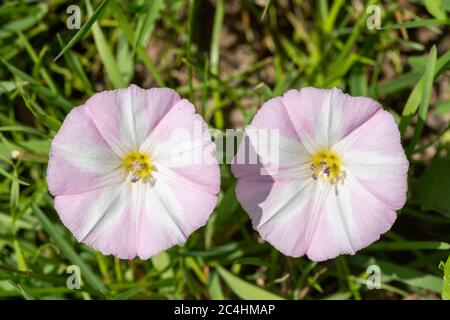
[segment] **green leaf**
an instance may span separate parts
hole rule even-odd
[[[161,276],[161,278],[168,278],[173,277],[173,271],[170,267],[170,255],[165,252],[163,252],[151,258],[152,262],[153,265],[158,272]]]
[[[82,278],[93,288],[105,294],[106,294],[107,290],[105,286],[101,280],[97,276],[84,262],[81,258],[74,250],[71,245],[67,242],[58,230],[54,227],[53,223],[49,220],[45,213],[33,202],[32,207],[33,211],[41,223],[46,232],[47,232],[61,250],[67,259],[72,263],[76,265],[80,268]]]
[[[414,134],[409,146],[408,150],[408,154],[412,154],[416,145],[420,138],[423,130],[428,112],[429,106],[429,102],[431,95],[432,88],[434,79],[434,74],[437,56],[436,50],[436,46],[433,46],[431,50],[428,58],[424,76],[423,77],[423,83],[421,97],[421,101],[418,113],[419,118],[415,129]]]
[[[424,4],[428,12],[436,18],[442,20],[447,18],[445,11],[442,8],[443,0],[424,0]]]
[[[14,243],[14,250],[16,255],[17,265],[18,270],[23,271],[28,271],[28,269],[25,257],[24,257],[22,249],[18,241],[15,239],[13,243]]]
[[[354,67],[350,75],[350,91],[353,96],[367,96],[368,94],[368,87],[367,80],[363,65],[358,63]]]
[[[0,81],[0,94],[2,94],[10,92],[24,86],[28,84],[28,82],[24,81]]]
[[[227,284],[234,293],[239,297],[243,299],[250,300],[282,300],[284,299],[255,285],[249,283],[241,279],[232,273],[220,266],[215,267],[222,278]]]
[[[412,56],[408,58],[408,64],[412,67],[413,71],[417,73],[424,74],[427,62],[425,57],[423,56]]]
[[[223,294],[223,293],[220,281],[219,275],[217,272],[213,271],[210,275],[208,281],[209,279],[209,292],[211,299],[218,300],[224,300],[225,298]]]
[[[94,90],[79,60],[75,54],[70,51],[72,50],[65,50],[63,53],[65,60],[69,67],[72,72],[76,75],[77,75],[83,85],[84,88],[89,95],[92,95],[94,92]],[[59,43],[62,48],[64,48],[64,44],[61,38],[58,33],[57,38]]]
[[[425,69],[424,78],[424,82],[421,100],[421,103],[419,111],[419,118],[425,119],[428,111],[429,101],[433,84],[435,68],[436,64],[437,55],[437,51],[436,46],[433,46],[430,52]]]
[[[409,116],[414,114],[417,110],[420,104],[423,91],[423,87],[425,79],[425,73],[417,83],[410,95],[406,103],[401,116]],[[441,73],[450,61],[450,52],[448,52],[443,55],[435,62],[436,66],[434,72],[434,78]],[[432,61],[427,61],[427,65],[430,62]]]
[[[16,288],[17,290],[20,294],[25,300],[35,300],[35,298],[30,294],[31,293],[20,284],[13,283],[12,281],[11,281]]]
[[[42,20],[42,19],[48,11],[48,5],[43,2],[39,4],[28,9],[27,15],[24,16],[16,20],[3,24],[0,29],[0,41],[11,36],[15,36],[18,31],[24,31],[30,28]]]
[[[264,21],[265,18],[269,7],[271,3],[271,0],[267,0],[265,5],[264,8],[263,12],[261,16],[261,21]]]
[[[422,27],[438,25],[445,25],[449,23],[449,21],[447,20],[435,19],[417,19],[417,20],[401,23],[396,24],[389,26],[383,27],[380,29],[406,29]]]
[[[218,0],[216,6],[214,18],[213,30],[210,51],[210,70],[211,74],[218,77],[219,75],[219,67],[220,45],[220,41],[222,30],[225,12],[224,7],[224,0]],[[223,129],[224,123],[224,119],[222,110],[219,110],[220,101],[221,99],[219,89],[219,83],[217,79],[213,79],[212,81],[214,108],[217,109],[214,113],[214,119],[215,125],[217,129]]]
[[[450,0],[443,0],[441,4],[441,8],[446,11],[450,11]]]
[[[450,159],[436,159],[427,167],[424,174],[419,179],[417,185],[418,186],[416,191],[418,200],[421,205],[422,210],[431,210],[436,211],[450,218],[450,198],[448,195],[450,188]]]
[[[444,266],[444,272],[442,288],[442,299],[445,300],[450,300],[450,256],[449,256]]]
[[[50,150],[51,140],[47,139],[43,140],[30,139],[30,140],[20,142],[20,143],[17,144],[19,145],[25,149],[33,152],[45,154],[48,154]]]
[[[146,47],[148,40],[149,40],[155,24],[160,15],[160,11],[164,3],[164,0],[153,0],[148,2],[145,6],[147,10],[146,14],[139,24],[141,26],[137,35],[135,41],[133,45],[133,53],[137,47],[140,46]]]
[[[365,250],[450,250],[450,243],[434,241],[399,241],[389,242],[383,241],[385,242],[378,242],[371,245]]]
[[[121,292],[113,297],[113,300],[128,300],[134,296],[143,293],[145,293],[146,289],[147,288],[134,288]]]
[[[448,113],[450,113],[450,100],[444,100],[446,101],[441,101],[436,105],[435,112],[438,114],[442,115]]]
[[[414,84],[417,84],[417,80],[418,81],[422,75],[415,72],[410,72],[403,74],[401,74],[388,81],[383,82],[377,85],[376,88],[377,94],[380,96],[384,96],[392,94],[402,90],[408,88]],[[416,104],[419,105],[420,101]]]
[[[21,185],[29,186],[29,183],[26,182],[21,180],[15,176],[8,172],[2,168],[0,166],[0,175],[2,175],[10,179],[10,180],[15,182]]]
[[[436,61],[436,49],[434,45],[428,57],[424,75],[419,80],[408,98],[408,99],[402,112],[402,117],[400,123],[400,130],[402,137],[408,124],[420,105],[422,105],[422,117],[424,111],[428,111],[429,94],[431,94],[431,87],[433,83],[434,77],[440,74],[441,71],[444,70],[447,64],[450,60],[450,52],[448,52],[442,56]],[[418,132],[416,126],[416,139],[420,138],[419,134],[423,128],[419,128]],[[410,146],[414,147],[414,146],[417,141],[411,141],[415,144]],[[428,99],[428,101],[423,101],[424,97]],[[428,87],[424,85],[426,80]],[[424,121],[424,119],[419,119],[419,121]]]
[[[55,58],[54,61],[58,60],[66,51],[72,47],[88,32],[95,22],[99,19],[101,14],[103,13],[110,1],[111,0],[103,0],[93,13],[91,11],[90,13],[91,15],[88,20],[77,32],[68,43]]]
[[[45,113],[37,104],[34,100],[28,97],[26,93],[22,90],[20,90],[20,93],[24,101],[26,106],[37,119],[37,120],[45,126],[54,131],[58,131],[61,125],[61,122],[57,119]]]
[[[333,293],[325,297],[324,300],[346,300],[350,299],[352,295],[351,292],[347,291],[343,292],[342,291],[338,291],[338,292]]]
[[[117,45],[116,60],[121,62],[118,65],[122,78],[128,83],[130,82],[133,76],[134,72],[134,62],[135,64],[134,57],[130,51],[128,42],[125,36],[121,34]]]
[[[4,64],[11,73],[20,78],[20,79],[29,83],[29,88],[30,88],[50,104],[61,107],[68,112],[72,107],[72,103],[62,96],[58,94],[53,92],[46,87],[42,85],[35,79],[13,65],[9,63],[4,59],[0,56],[0,61]],[[24,87],[18,87],[19,89]]]
[[[364,268],[366,268],[371,265],[377,265],[380,267],[382,274],[382,282],[398,281],[409,285],[415,287],[426,289],[436,293],[441,293],[442,285],[442,281],[439,277],[419,271],[414,269],[378,259],[366,257],[361,255],[357,255],[348,258],[351,263],[358,265]]]
[[[224,195],[219,204],[217,205],[215,210],[217,213],[218,218],[221,223],[230,219],[235,219],[233,214],[239,206],[239,202],[237,201],[236,194],[236,182],[233,182],[224,193]]]
[[[40,74],[45,83],[47,84],[51,92],[56,93],[58,90],[53,79],[47,69],[42,63],[43,56],[46,51],[45,46],[38,55],[37,53],[32,45],[27,38],[21,31],[17,34],[21,44],[26,50],[32,61],[34,65],[33,70],[34,75]]]
[[[123,79],[121,75],[120,70],[115,59],[113,55],[110,47],[97,21],[94,21],[92,25],[92,30],[96,47],[103,63],[104,68],[107,75],[109,79],[112,83],[115,88],[121,88],[126,87],[127,83]],[[93,15],[90,0],[86,0],[86,4],[88,11],[88,13]]]
[[[135,35],[128,21],[121,8],[116,0],[111,3],[111,9],[112,13],[116,19],[122,31],[127,39],[129,44],[134,44]],[[154,78],[156,82],[160,87],[164,87],[165,84],[160,75],[157,69],[146,51],[143,47],[136,48],[136,53],[141,61],[142,61]]]
[[[333,3],[328,15],[322,26],[323,28],[324,33],[330,33],[333,28],[334,28],[335,22],[336,19],[341,8],[345,3],[345,1],[343,0],[336,0],[338,1],[333,1]]]
[[[423,83],[425,75],[424,74],[420,80],[417,83],[406,102],[405,107],[402,112],[402,116],[409,116],[414,114],[417,110],[419,106],[422,92],[423,92]],[[434,73],[434,79],[447,69],[450,62],[450,51],[447,52],[437,59],[435,68]]]

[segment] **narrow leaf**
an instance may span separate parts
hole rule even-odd
[[[76,44],[90,29],[93,25],[99,18],[102,13],[103,13],[110,1],[111,0],[103,0],[93,13],[91,15],[88,20],[77,32],[74,36],[68,43],[55,58],[54,61],[58,60],[65,52]]]
[[[252,300],[282,300],[284,299],[255,285],[249,283],[241,279],[232,273],[223,268],[224,267],[217,266],[217,270],[223,279],[234,293],[238,296],[243,299]]]
[[[106,288],[101,280],[91,270],[74,250],[71,246],[58,231],[51,222],[46,215],[37,205],[33,203],[32,208],[36,216],[37,216],[46,232],[50,235],[61,250],[67,259],[80,268],[83,279],[93,288],[103,293],[106,293]]]

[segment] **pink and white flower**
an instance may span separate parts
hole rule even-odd
[[[254,140],[255,134],[247,134],[248,143],[242,143],[236,158],[252,151],[258,155],[258,165],[232,164],[233,173],[238,179],[237,196],[243,207],[250,215],[254,227],[262,237],[286,255],[297,257],[307,255],[311,260],[320,261],[333,258],[341,254],[352,254],[379,239],[380,235],[390,229],[396,218],[396,211],[402,207],[406,200],[408,163],[401,145],[399,131],[393,117],[374,100],[364,97],[352,97],[337,89],[328,90],[311,88],[304,88],[300,90],[290,90],[281,97],[274,98],[265,103],[255,116],[245,132],[276,129],[279,133],[276,148],[266,146]]]
[[[183,243],[192,232],[205,224],[215,205],[220,185],[219,167],[214,155],[215,148],[206,124],[190,102],[181,98],[174,90],[165,88],[143,89],[133,85],[125,89],[99,92],[88,99],[84,105],[74,108],[67,116],[61,128],[52,142],[47,174],[48,189],[55,198],[55,207],[62,221],[78,240],[87,244],[106,254],[111,254],[120,258],[131,259],[137,256],[146,259],[176,244]],[[173,159],[203,159],[196,163]],[[200,134],[193,134],[196,129],[200,128]],[[181,137],[176,132],[183,132],[185,136]]]

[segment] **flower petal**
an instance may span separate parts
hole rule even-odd
[[[218,193],[220,186],[220,175],[218,163],[215,157],[215,145],[212,140],[206,124],[200,115],[195,112],[195,107],[187,100],[183,99],[174,106],[162,120],[141,146],[141,150],[149,153],[153,159],[156,170],[173,176],[178,175],[198,185],[202,185],[207,187],[209,191],[215,194]]]
[[[185,242],[187,237],[194,231],[204,225],[215,207],[220,186],[220,171],[215,155],[215,146],[211,139],[206,123],[195,111],[195,107],[188,101],[184,99],[176,104],[161,121],[141,146],[141,150],[149,153],[154,161],[155,169],[154,178],[156,182],[154,188],[148,188],[146,204],[149,206],[144,210],[140,222],[141,230],[138,250],[140,258],[147,258],[173,245]]]
[[[188,179],[179,176],[175,177],[159,173],[155,176],[156,184],[126,183],[97,190],[71,195],[63,195],[55,197],[55,207],[67,228],[74,234],[78,241],[86,243],[106,255],[110,254],[123,259],[132,259],[138,255],[141,259],[146,259],[176,244],[183,243],[192,232],[205,224],[217,201],[216,191],[204,186],[198,186]]]
[[[326,196],[323,200],[318,222],[308,249],[307,254],[310,259],[316,261],[321,261],[333,258],[341,254],[352,254],[374,242],[379,239],[381,235],[390,229],[396,218],[396,212],[377,199],[363,188],[356,180],[353,176],[349,175],[346,179],[344,185],[332,186],[327,186],[334,192],[325,192]]]
[[[279,130],[280,135],[288,138],[291,140],[296,140],[298,139],[296,131],[292,123],[288,113],[286,109],[286,106],[282,97],[276,97],[269,100],[262,105],[260,109],[254,117],[252,121],[250,126],[255,129],[269,129]]]
[[[265,176],[265,178],[260,180],[255,185],[255,181],[249,178],[239,180],[236,191],[239,200],[252,219],[252,225],[258,232],[263,239],[269,242],[286,255],[297,257],[304,255],[308,248],[308,234],[312,234],[311,230],[316,215],[314,209],[314,200],[315,184],[310,180],[279,181],[281,182],[272,181],[269,176]]]
[[[319,89],[308,87],[300,90],[289,90],[283,97],[287,112],[300,139],[311,153],[325,147],[330,147],[351,132],[370,118],[376,111],[380,109],[380,105],[374,100],[364,97],[352,97],[335,88],[331,89]]]
[[[308,151],[299,139],[291,122],[285,106],[281,97],[277,97],[266,102],[261,108],[255,116],[250,125],[245,128],[245,134],[240,143],[237,153],[232,162],[232,169],[235,176],[240,177],[244,176],[247,170],[257,163],[266,174],[277,175],[281,176],[286,174],[291,170],[295,170],[307,163],[310,156]],[[261,172],[253,172],[253,174],[258,174]]]
[[[161,120],[158,124],[145,140],[140,147],[142,151],[150,153],[155,161],[163,162],[167,164],[175,162],[181,159],[185,160],[187,164],[191,164],[196,161],[202,163],[202,156],[201,149],[208,145],[212,145],[211,138],[206,124],[200,115],[196,113],[195,107],[188,100],[184,99],[176,103]],[[195,156],[194,158],[186,157],[190,155]]]
[[[232,170],[237,179],[236,194],[239,201],[245,210],[251,216],[253,226],[264,240],[268,241],[284,254],[297,257],[305,254],[308,247],[308,235],[312,235],[312,228],[317,217],[317,210],[314,209],[316,200],[320,195],[319,189],[316,190],[317,185],[313,179],[307,165],[301,163],[301,152],[296,167],[293,162],[280,160],[281,164],[290,164],[281,167],[275,172],[266,170],[260,159],[259,154],[257,163],[251,164],[236,163],[232,164]],[[249,139],[245,139],[241,144],[235,159],[239,157],[244,158],[241,154],[246,152],[255,153]]]
[[[149,184],[145,184],[145,201],[141,213],[138,225],[139,229],[138,254],[141,259],[146,259],[174,245],[184,243],[190,234],[205,224],[213,210],[216,204],[219,178],[218,172],[214,179],[216,186],[201,185],[191,180],[168,170],[163,172],[160,171],[154,175],[156,182],[153,188]]]
[[[161,88],[143,89],[131,84],[129,88],[105,91],[95,94],[89,99],[86,102],[87,109],[93,121],[104,138],[115,152],[122,156],[129,150],[137,150],[142,143],[153,130],[161,120],[180,99],[179,95],[174,90],[167,88]]]
[[[52,142],[50,155],[47,172],[47,180],[50,193],[54,195],[69,194],[83,192],[103,187],[121,181],[120,174],[115,170],[120,163],[120,159],[110,148],[98,131],[88,114],[86,106],[81,106],[73,109],[68,115],[58,133]]]
[[[72,195],[63,195],[55,197],[55,207],[63,223],[74,235],[78,241],[85,243],[91,246],[106,255],[110,254],[123,259],[133,259],[136,255],[136,242],[137,237],[136,233],[137,227],[135,209],[131,200],[133,196],[133,188],[128,184],[118,184],[118,185]]]
[[[392,116],[387,111],[379,110],[366,122],[348,135],[337,144],[333,148],[342,155],[345,170],[352,174],[364,188],[372,193],[378,199],[392,208],[396,210],[402,208],[406,200],[408,162],[400,142],[400,135],[396,124]]]

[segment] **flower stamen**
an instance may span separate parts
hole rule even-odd
[[[309,167],[312,172],[312,176],[315,180],[328,181],[334,184],[338,182],[343,177],[342,172],[342,167],[340,157],[333,151],[329,149],[322,149],[314,154],[311,160],[310,167]]]
[[[139,181],[146,182],[151,177],[154,167],[150,156],[140,151],[132,151],[124,157],[123,161],[121,166],[123,170],[123,174],[130,182],[135,183]]]

